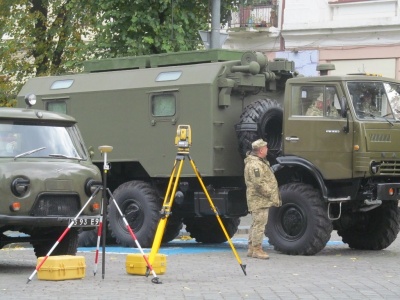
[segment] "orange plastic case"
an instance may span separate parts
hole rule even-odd
[[[142,254],[128,254],[126,258],[126,270],[128,274],[141,275],[145,275],[147,270],[147,264]],[[153,265],[152,263],[152,267],[156,275],[163,274],[166,272],[167,261],[166,260],[166,255],[157,253]],[[150,275],[152,275],[151,272]]]
[[[40,268],[37,273],[40,280],[51,280],[55,281],[59,280],[80,279],[85,277],[86,271],[85,257],[81,256],[63,255],[58,256],[49,256],[44,263]],[[37,261],[37,266],[41,263],[44,257],[39,257]]]

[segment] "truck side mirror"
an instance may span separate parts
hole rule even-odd
[[[348,108],[346,98],[345,96],[344,96],[340,98],[340,104],[341,108],[340,113],[341,117],[347,117],[347,112]]]
[[[345,127],[344,125],[343,130],[345,133],[349,133],[349,120],[348,107],[346,99],[344,96],[340,98],[341,112],[341,117],[346,117],[347,121]]]

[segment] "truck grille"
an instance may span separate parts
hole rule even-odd
[[[80,208],[79,199],[79,195],[62,195],[42,194],[36,201],[31,211],[31,216],[74,216],[78,213]]]
[[[400,175],[400,161],[392,160],[385,160],[384,162],[383,160],[380,166],[380,174],[383,175]]]

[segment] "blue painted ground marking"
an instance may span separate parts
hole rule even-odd
[[[192,254],[210,252],[219,252],[232,251],[232,250],[228,242],[217,244],[208,245],[208,244],[197,243],[194,239],[188,240],[178,240],[178,239],[170,242],[161,246],[158,253],[169,255],[186,254]],[[135,248],[131,248],[116,246],[106,246],[106,253],[126,254],[137,253],[141,253],[139,249]],[[243,249],[247,249],[247,238],[234,238],[231,240],[236,250]],[[96,252],[96,247],[79,247],[77,252]],[[328,241],[327,246],[341,245],[344,243],[340,241]],[[263,246],[267,248],[272,248],[272,246],[268,243],[268,239],[263,239]],[[150,248],[142,248],[145,254],[149,254],[151,250]],[[99,250],[101,252],[102,248],[101,246]]]

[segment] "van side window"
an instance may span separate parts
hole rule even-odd
[[[156,94],[151,97],[151,110],[152,116],[157,117],[170,117],[175,115],[176,111],[176,104],[175,95],[173,94]]]

